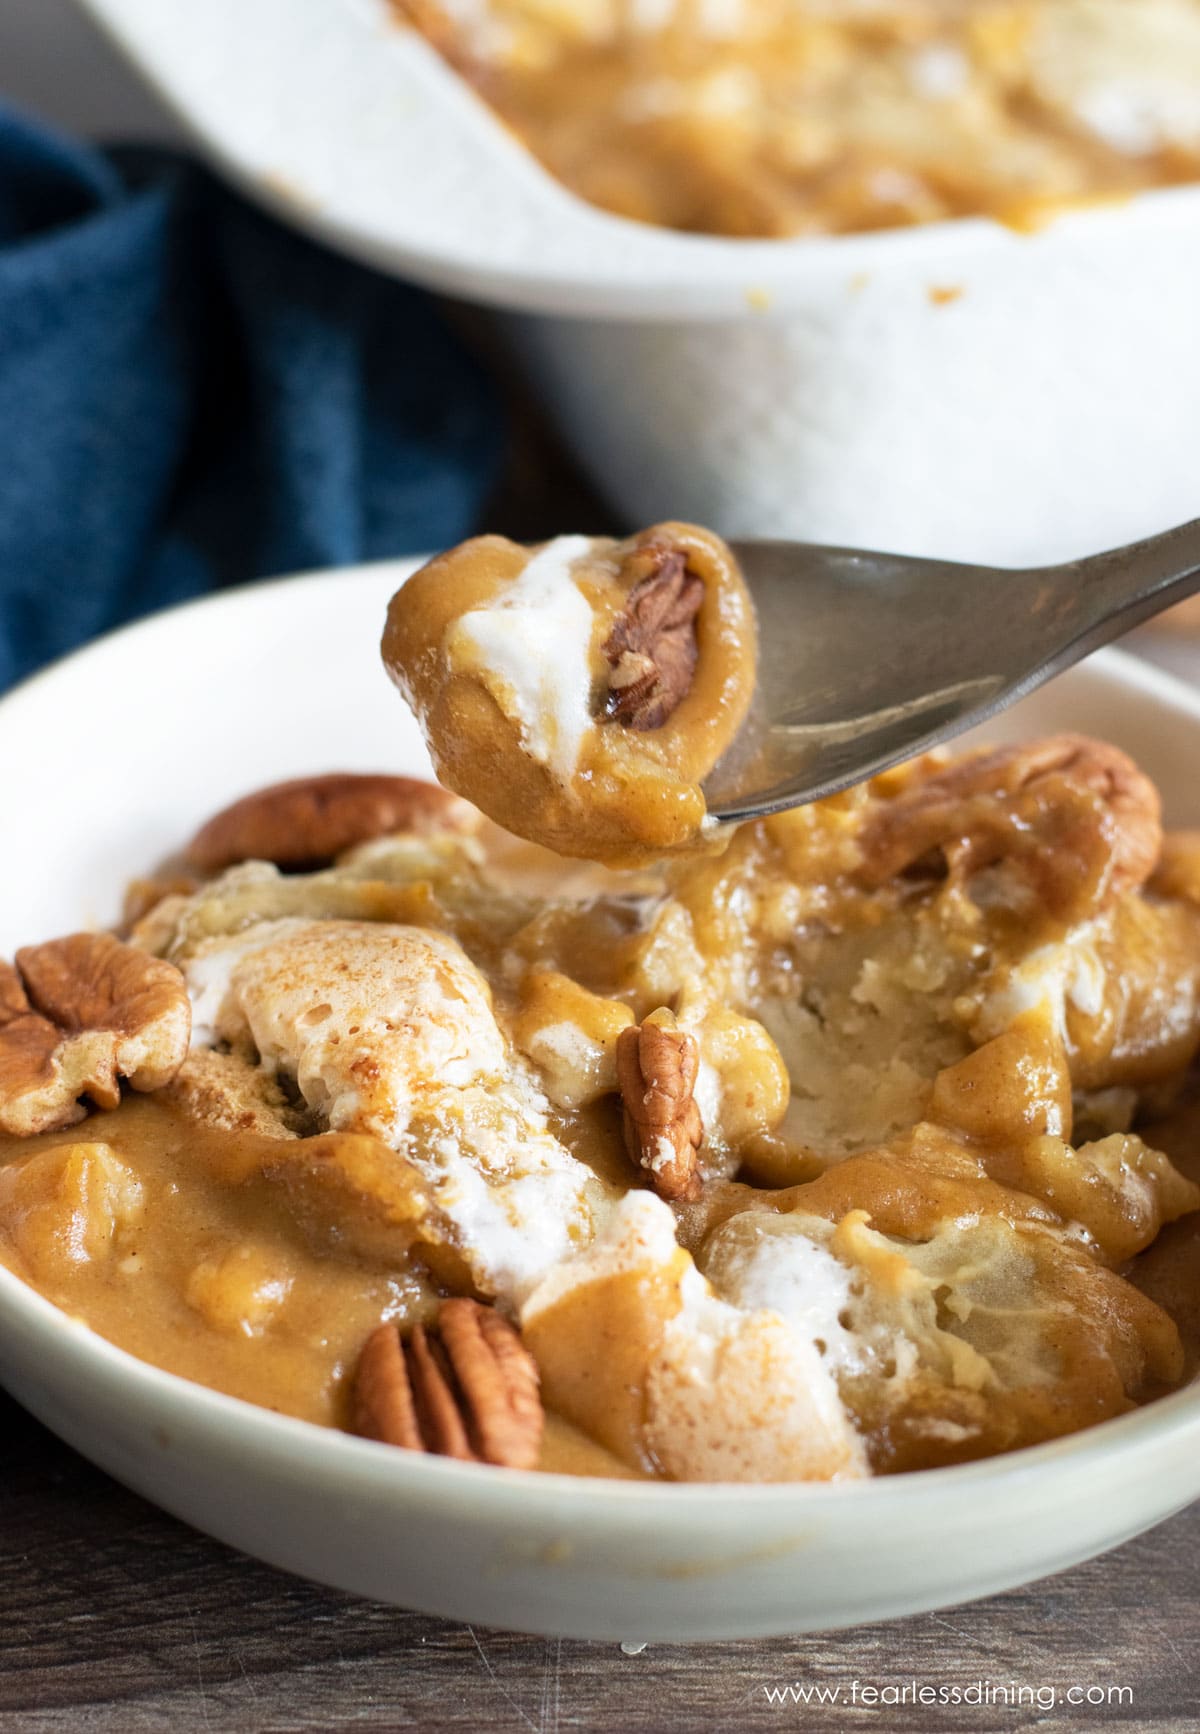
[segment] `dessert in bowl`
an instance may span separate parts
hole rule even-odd
[[[749,708],[755,655],[752,609],[727,548],[694,527],[668,523],[621,544],[570,537],[532,551],[489,537],[438,558],[396,592],[383,639],[388,670],[411,696],[445,779],[529,839],[524,846],[452,792],[399,775],[327,773],[252,791],[204,822],[174,861],[134,882],[120,933],[82,932],[21,947],[0,972],[0,1257],[55,1302],[122,1347],[231,1394],[413,1449],[516,1467],[703,1481],[838,1480],[962,1461],[1059,1437],[1178,1387],[1190,1373],[1191,1234],[1167,1231],[1200,1207],[1190,1152],[1190,1070],[1200,1039],[1200,851],[1190,835],[1163,836],[1158,790],[1120,748],[1073,732],[956,758],[928,757],[843,796],[721,833],[703,821],[701,784]],[[592,874],[560,856],[604,857]]]
[[[1188,1377],[1190,1246],[1187,1102],[1172,1101],[1192,1045],[1190,847],[1157,856],[1155,792],[1118,750],[1070,743],[906,771],[875,787],[628,874],[563,863],[513,841],[428,784],[415,730],[384,681],[362,682],[396,578],[390,571],[266,587],[125,632],[15,694],[0,713],[14,784],[54,852],[55,875],[9,864],[5,946],[81,924],[135,867],[193,836],[190,858],[137,892],[122,939],[86,941],[137,953],[140,1051],[105,1050],[138,1089],[60,1129],[6,1138],[2,1354],[11,1388],[102,1463],[195,1523],[295,1570],[460,1617],[597,1636],[698,1636],[835,1624],[978,1594],[1104,1547],[1194,1495],[1195,1393],[1152,1399]],[[1181,819],[1194,700],[1109,655],[1058,683],[1010,720],[1027,739],[1107,728],[1145,759]],[[35,801],[75,763],[70,712],[99,695],[96,750],[124,748],[128,798],[84,793],[72,815]],[[232,697],[190,776],[179,777],[181,732],[149,738],[138,717],[202,700],[219,654]],[[16,961],[31,1011],[73,1041],[47,965],[72,961],[42,942]],[[257,781],[356,759],[391,767],[232,803]],[[192,1031],[181,1045],[174,971],[187,988]],[[23,780],[18,741],[41,740],[38,773]],[[262,705],[294,726],[263,738]],[[80,1112],[63,1067],[57,1112]]]

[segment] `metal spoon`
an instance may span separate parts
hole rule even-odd
[[[1166,607],[1200,590],[1200,519],[1127,547],[1045,569],[998,569],[782,541],[745,541],[732,544],[757,606],[761,655],[755,704],[736,741],[704,784],[710,815],[721,821],[740,821],[826,797],[954,737],[985,720],[1091,652]]]

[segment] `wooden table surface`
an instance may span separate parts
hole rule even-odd
[[[616,1645],[537,1639],[426,1618],[307,1584],[241,1556],[170,1519],[96,1470],[0,1394],[0,1730],[264,1732],[354,1728],[478,1731],[566,1730],[675,1731],[802,1727],[807,1731],[870,1729],[880,1734],[1038,1730],[1151,1729],[1193,1734],[1200,1728],[1200,1504],[1110,1555],[1044,1583],[965,1607],[840,1634],[647,1649],[629,1656]],[[537,453],[518,462],[497,515],[505,530],[530,537],[603,524],[603,511],[560,465],[551,491]],[[807,1704],[768,1696],[793,1686],[813,1694]],[[938,1703],[912,1704],[913,1686],[934,1689]],[[1110,1697],[1103,1706],[1078,1700],[1090,1689]]]

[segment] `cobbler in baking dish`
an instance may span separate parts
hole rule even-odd
[[[1171,1390],[1192,1373],[1200,1340],[1200,1164],[1193,1064],[1200,1041],[1200,834],[1163,834],[1155,787],[1115,745],[1067,734],[987,751],[924,758],[843,795],[614,871],[515,838],[453,792],[400,776],[325,774],[252,793],[204,823],[175,859],[132,883],[122,927],[28,946],[0,968],[0,1255],[11,1269],[92,1329],[156,1365],[271,1408],[407,1448],[513,1467],[686,1481],[842,1480],[975,1459],[1072,1432]],[[627,544],[469,545],[393,606],[386,645],[448,763],[487,751],[493,777],[525,776],[533,830],[564,797],[537,752],[551,737],[507,623],[477,622],[460,662],[462,620],[542,586],[518,633],[572,617],[571,585],[586,604],[569,639],[588,688],[580,737],[627,771],[633,830],[665,761],[644,749],[671,721],[702,759],[717,737],[684,710],[714,650],[741,679],[754,651],[703,638],[704,608],[741,592],[726,549],[685,526],[660,526]],[[603,790],[600,835],[621,831],[615,793]],[[586,779],[570,795],[588,824]]]
[[[552,173],[584,198],[621,215],[672,227],[738,236],[783,236],[880,228],[981,213],[1026,226],[1062,205],[1200,177],[1200,0],[634,0],[587,0],[393,0],[397,13],[421,30],[470,81]]]

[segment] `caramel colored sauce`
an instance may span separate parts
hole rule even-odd
[[[430,1312],[436,1295],[431,1282],[415,1273],[326,1254],[312,1245],[276,1190],[260,1180],[234,1187],[218,1178],[239,1142],[238,1135],[196,1124],[157,1098],[128,1097],[114,1112],[94,1114],[81,1126],[21,1141],[0,1140],[0,1182],[10,1166],[34,1161],[44,1153],[102,1142],[133,1175],[143,1191],[141,1211],[131,1220],[109,1219],[91,1187],[69,1201],[47,1171],[45,1206],[25,1209],[8,1195],[2,1215],[4,1262],[58,1305],[140,1359],[287,1415],[334,1426],[343,1419],[343,1384],[365,1336],[384,1316],[412,1322]],[[90,1257],[81,1243],[90,1232]]]
[[[345,1426],[349,1380],[365,1337],[384,1318],[406,1326],[433,1315],[439,1292],[431,1278],[408,1257],[375,1261],[315,1242],[305,1219],[293,1212],[283,1189],[257,1177],[235,1186],[226,1178],[240,1168],[253,1175],[262,1140],[199,1125],[160,1099],[135,1096],[73,1128],[23,1140],[0,1138],[0,1261],[68,1313],[138,1359],[270,1410],[327,1426]],[[568,1422],[550,1414],[539,1468],[577,1475],[629,1477],[638,1473]],[[103,1144],[133,1177],[141,1191],[140,1209],[125,1219],[106,1202],[93,1174],[81,1180],[71,1154]],[[13,1182],[28,1163],[42,1171],[17,1194]]]

